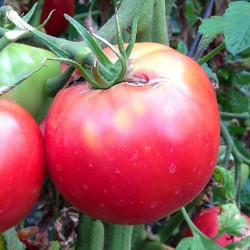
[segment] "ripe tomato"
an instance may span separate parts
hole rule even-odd
[[[45,163],[44,150],[42,138],[39,128],[34,119],[20,106],[13,102],[5,100],[0,100],[0,181],[0,233],[10,228],[20,221],[32,208],[36,202],[40,193],[45,176]]]
[[[27,110],[38,122],[42,121],[52,101],[52,99],[47,96],[44,90],[44,86],[47,80],[60,74],[60,62],[52,61],[47,61],[43,64],[48,65],[37,72],[25,80],[19,85],[4,95],[0,96],[0,99],[4,99],[13,100]],[[55,55],[46,50],[21,44],[13,43],[3,49],[0,54],[0,63],[1,67],[0,82],[0,88],[6,86],[10,86],[41,66],[42,66],[41,62],[47,57],[52,57]]]
[[[69,24],[69,22],[65,19],[64,15],[65,13],[71,16],[73,16],[75,12],[75,1],[73,0],[64,0],[62,4],[62,0],[45,0],[43,5],[42,7],[41,20],[42,22],[46,20],[51,11],[55,9],[55,10],[51,18],[47,24],[45,25],[45,29],[48,34],[54,36],[59,36],[64,33],[64,32],[67,28]]]
[[[134,46],[131,57],[134,69],[131,75],[149,81],[142,86],[135,83],[122,83],[106,90],[96,90],[90,89],[85,85],[77,85],[60,91],[55,98],[48,115],[45,133],[45,142],[48,161],[49,173],[56,186],[66,199],[78,209],[95,218],[118,224],[145,224],[159,219],[177,210],[188,203],[198,195],[208,182],[213,172],[217,157],[220,136],[219,113],[214,91],[210,81],[203,69],[195,62],[186,56],[166,46],[153,43],[139,43]],[[106,50],[113,61],[115,57],[111,52]]]
[[[220,207],[215,206],[204,210],[204,211],[200,213],[194,217],[193,222],[200,231],[210,238],[211,238],[215,237],[218,233],[218,218],[217,216],[220,211]],[[216,243],[221,246],[225,246],[241,239],[243,238],[241,237],[232,237],[228,234],[224,234],[215,240],[215,244]],[[246,220],[248,224],[249,230],[250,228],[250,218],[247,216],[243,214],[243,215]],[[192,231],[188,228],[186,232],[186,236],[188,237],[192,236]]]

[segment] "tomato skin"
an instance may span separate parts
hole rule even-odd
[[[28,78],[16,87],[4,95],[0,96],[0,99],[6,99],[14,101],[24,108],[35,118],[38,123],[42,121],[53,99],[47,96],[44,90],[44,86],[47,80],[60,74],[60,62],[52,61],[47,61],[43,65],[47,65],[33,75]],[[12,43],[3,49],[0,54],[0,64],[2,70],[0,76],[0,86],[10,86],[14,83],[20,80],[25,76],[42,66],[42,61],[47,57],[56,57],[52,53],[46,50],[22,44]]]
[[[151,43],[135,44],[131,57],[134,65],[133,76],[152,80],[154,83],[143,86],[137,86],[126,83],[122,83],[107,90],[91,90],[85,85],[78,85],[60,91],[55,98],[48,115],[45,133],[45,142],[49,173],[57,188],[68,201],[80,210],[95,218],[118,224],[143,224],[155,221],[177,210],[188,203],[200,193],[209,180],[213,172],[217,157],[220,136],[219,115],[215,94],[210,81],[200,66],[189,58],[163,45]],[[116,58],[107,51],[112,60]]]
[[[69,26],[69,22],[65,19],[64,14],[67,14],[71,16],[74,16],[75,10],[75,1],[73,0],[64,0],[62,4],[62,0],[45,0],[43,5],[42,8],[41,18],[41,22],[45,21],[49,15],[51,11],[55,9],[54,13],[53,13],[51,18],[47,24],[45,26],[46,33],[53,36],[59,36],[64,33],[64,32],[67,28]]]
[[[218,233],[218,228],[217,215],[218,215],[220,211],[220,207],[217,206],[206,209],[198,214],[193,218],[193,222],[198,228],[202,232],[207,236],[211,238],[215,237]],[[225,246],[234,242],[242,239],[242,237],[232,237],[227,234],[225,234],[215,239],[215,243],[216,243],[221,246]],[[245,219],[246,219],[248,226],[249,230],[250,228],[250,219],[247,215],[242,214]],[[186,232],[186,237],[191,237],[192,233],[190,229],[188,228]]]
[[[15,103],[5,100],[0,100],[0,136],[1,140],[0,145],[0,198],[0,233],[17,224],[21,219],[27,215],[34,205],[39,197],[45,176],[45,161],[44,148],[41,134],[38,126],[33,118],[21,107]]]

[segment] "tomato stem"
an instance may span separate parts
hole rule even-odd
[[[185,207],[183,207],[182,206],[181,211],[185,219],[193,234],[193,235],[197,234],[204,239],[209,241],[212,239],[210,239],[197,228],[192,221],[186,211]]]
[[[77,235],[78,235],[77,240],[76,249],[81,250],[102,250],[104,247],[104,227],[103,223],[99,220],[95,220],[88,216],[84,214],[80,213],[79,224]]]
[[[113,224],[107,224],[105,233],[106,232],[107,233],[105,236],[105,250],[129,250],[131,249],[132,237],[133,226],[128,226]]]
[[[222,50],[226,48],[226,46],[224,42],[222,43],[217,47],[209,53],[207,54],[203,57],[198,60],[197,63],[201,65],[205,63],[211,59],[217,54],[222,51]]]

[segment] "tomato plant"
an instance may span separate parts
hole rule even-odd
[[[34,119],[21,107],[15,103],[5,100],[0,100],[0,136],[1,140],[0,147],[0,174],[1,178],[0,187],[0,233],[17,224],[33,207],[37,200],[41,190],[45,176],[45,163],[44,150],[41,133]]]
[[[218,215],[220,211],[220,207],[217,206],[206,209],[194,217],[193,222],[198,229],[210,238],[212,238],[218,235]],[[231,236],[228,234],[224,234],[219,237],[215,239],[215,243],[216,243],[221,246],[225,246],[234,242],[242,239],[242,237],[235,237]],[[243,216],[246,220],[248,225],[249,230],[250,228],[250,218],[247,216],[243,214]],[[186,233],[186,236],[192,236],[192,233],[189,227]]]
[[[55,98],[48,115],[45,133],[45,142],[49,168],[49,173],[57,188],[69,202],[80,210],[95,218],[119,224],[138,224],[147,223],[157,220],[178,209],[189,202],[200,193],[211,177],[216,161],[219,143],[219,117],[218,108],[213,88],[209,79],[201,67],[191,59],[166,46],[152,43],[141,43],[134,46],[131,57],[133,68],[132,76],[148,83],[142,84],[125,82],[106,90],[96,90],[90,89],[85,85],[77,85],[70,88],[61,90]],[[116,59],[111,52],[106,50],[112,60]]]
[[[0,97],[2,99],[6,99],[15,101],[23,107],[39,122],[41,122],[47,111],[52,99],[47,96],[44,90],[44,86],[47,80],[60,74],[60,63],[53,61],[44,62],[45,67],[35,73],[13,89]],[[1,71],[0,78],[0,87],[11,86],[33,71],[42,66],[41,62],[47,57],[54,57],[54,54],[46,50],[22,44],[12,43],[3,49],[0,54],[0,64],[3,70]]]
[[[45,29],[48,34],[51,35],[56,36],[60,36],[67,28],[69,24],[69,23],[63,16],[65,13],[71,16],[73,16],[75,12],[75,1],[73,0],[69,0],[63,1],[63,5],[60,0],[45,0],[43,6],[42,5],[41,21],[44,22],[52,10],[55,10],[51,18],[47,24],[45,25]]]

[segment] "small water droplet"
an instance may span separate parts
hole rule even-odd
[[[120,171],[117,167],[115,170],[116,175],[117,174],[121,173],[120,172]]]
[[[171,174],[175,173],[176,169],[176,165],[173,163],[172,162],[169,168],[170,173],[173,173]]]
[[[89,188],[88,185],[83,185],[83,188],[86,190]]]
[[[56,169],[59,173],[61,171],[61,167],[60,164],[56,164]]]
[[[124,200],[120,200],[115,203],[115,204],[119,206],[125,203],[125,201]]]
[[[108,193],[106,189],[104,189],[103,192],[107,194]]]
[[[158,204],[158,202],[154,202],[151,204],[151,208],[155,208]]]
[[[214,165],[214,161],[211,161],[210,164],[210,166],[213,166]]]
[[[132,161],[137,159],[138,157],[138,153],[139,155],[138,151],[135,151],[133,155],[130,159]]]
[[[3,212],[3,210],[0,210],[0,214],[4,213]]]
[[[100,206],[104,208],[105,208],[105,204],[103,203],[101,203]]]
[[[59,180],[59,182],[62,183],[63,181],[62,177],[60,175]]]
[[[176,196],[177,195],[181,193],[181,189],[177,189],[175,192]]]
[[[89,167],[92,168],[93,167],[93,163],[89,163]]]
[[[77,172],[80,172],[80,168],[78,166],[77,168]]]
[[[170,148],[169,152],[172,153],[174,149],[172,148]]]

